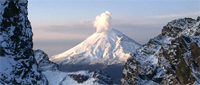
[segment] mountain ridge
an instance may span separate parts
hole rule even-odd
[[[143,45],[141,48],[137,49],[137,51],[133,56],[128,59],[126,63],[123,71],[123,75],[121,81],[122,85],[137,84],[147,85],[151,84],[156,85],[165,84],[163,85],[170,84],[175,84],[179,85],[184,84],[200,84],[199,77],[199,73],[200,69],[199,67],[200,47],[200,23],[199,21],[200,17],[198,17],[197,20],[189,18],[175,19],[177,20],[170,21],[167,25],[163,27],[162,32],[161,34],[154,38],[149,40],[149,42]]]

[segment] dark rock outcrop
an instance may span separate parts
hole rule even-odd
[[[103,85],[108,84],[110,85],[113,84],[113,81],[111,77],[106,73],[100,70],[96,70],[91,74],[93,74],[92,77],[98,79],[94,81],[94,83],[97,82],[100,84],[105,84]]]
[[[199,81],[200,75],[199,65],[200,59],[199,61],[200,55],[200,23],[199,18],[196,20],[189,18],[185,18],[183,19],[173,20],[163,27],[162,32],[161,34],[154,38],[149,40],[149,42],[141,47],[137,51],[132,57],[128,59],[125,65],[123,72],[123,76],[121,80],[122,84],[125,85],[134,85],[138,84],[145,85],[153,84],[154,85],[158,84],[167,85],[184,84],[182,85],[189,84],[200,84],[200,79]]]
[[[91,75],[74,74],[69,74],[69,76],[79,83],[82,83],[88,80],[88,79],[92,79],[93,77],[94,81],[91,82],[94,83],[95,85],[95,83],[99,84],[108,85],[112,85],[113,83],[112,79],[109,75],[104,72],[103,72],[100,70],[96,70],[94,71],[89,71],[87,72]]]
[[[0,9],[0,59],[0,66],[1,64],[0,71],[0,84],[7,85],[7,84],[12,85],[20,84],[24,85],[43,84],[48,84],[48,82],[45,76],[38,71],[37,67],[37,63],[34,57],[34,54],[32,48],[33,47],[32,36],[31,26],[29,21],[27,17],[28,12],[27,11],[27,0],[1,0]]]
[[[88,80],[89,78],[89,76],[87,76],[79,74],[69,74],[69,76],[79,83],[82,83]]]
[[[95,71],[97,69],[101,70],[101,71],[105,72],[111,76],[113,80],[114,83],[116,84],[120,84],[120,80],[122,76],[122,72],[124,65],[119,64],[117,65],[118,64],[114,65],[106,65],[106,66],[102,64],[84,65],[86,64],[80,65],[72,64],[68,64],[63,66],[61,65],[59,65],[59,70],[65,72],[74,72],[82,70],[86,70]],[[114,71],[116,72],[113,72]]]

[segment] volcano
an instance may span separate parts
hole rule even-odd
[[[111,65],[116,64],[124,64],[129,57],[134,53],[136,49],[140,47],[140,44],[139,44],[132,39],[125,35],[119,31],[115,29],[111,29],[99,33],[99,32],[94,33],[81,43],[74,47],[69,50],[62,53],[54,56],[50,58],[50,60],[58,64],[63,64],[61,65],[70,64],[79,64],[77,65],[86,64],[90,65],[97,64]]]
[[[96,28],[96,32],[90,36],[85,40],[76,46],[60,54],[58,54],[50,58],[50,62],[51,61],[58,64],[59,66],[59,70],[67,72],[70,72],[84,70],[90,70],[94,71],[97,69],[101,70],[107,73],[113,78],[113,82],[117,84],[120,84],[120,80],[122,76],[122,71],[124,67],[125,61],[135,53],[137,48],[141,47],[141,45],[136,42],[132,39],[115,29],[111,29],[110,25],[111,15],[110,17],[111,12],[107,11],[95,17],[94,26]]]
[[[132,56],[132,55],[136,50],[136,49],[140,47],[141,45],[136,42],[132,39],[125,35],[119,31],[115,29],[109,29],[101,32],[96,32],[90,36],[85,40],[76,46],[60,54],[54,56],[50,58],[50,61],[57,63],[59,66],[59,70],[67,72],[70,72],[84,70],[90,70],[95,71],[93,70],[99,69],[103,71],[108,73],[113,79],[113,82],[117,84],[120,84],[120,80],[122,76],[122,74],[121,74],[124,67],[124,65],[127,59]]]

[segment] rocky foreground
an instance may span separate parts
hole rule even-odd
[[[125,67],[123,71],[123,76],[121,80],[122,84],[125,85],[137,85],[135,84],[144,85],[160,85],[158,84],[167,85],[173,85],[177,84],[178,85],[183,84],[181,85],[190,84],[188,85],[195,84],[200,84],[200,18],[199,16],[197,20],[189,18],[180,19],[174,20],[170,22],[165,26],[163,27],[162,32],[161,34],[154,38],[149,40],[149,42],[144,45],[139,49],[136,52],[132,57],[128,59],[125,65]]]

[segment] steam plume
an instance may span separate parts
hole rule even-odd
[[[94,23],[94,25],[92,26],[96,27],[96,32],[102,32],[107,30],[108,29],[111,17],[110,14],[112,14],[108,11],[105,11],[105,12],[100,15],[101,16],[96,16]]]

